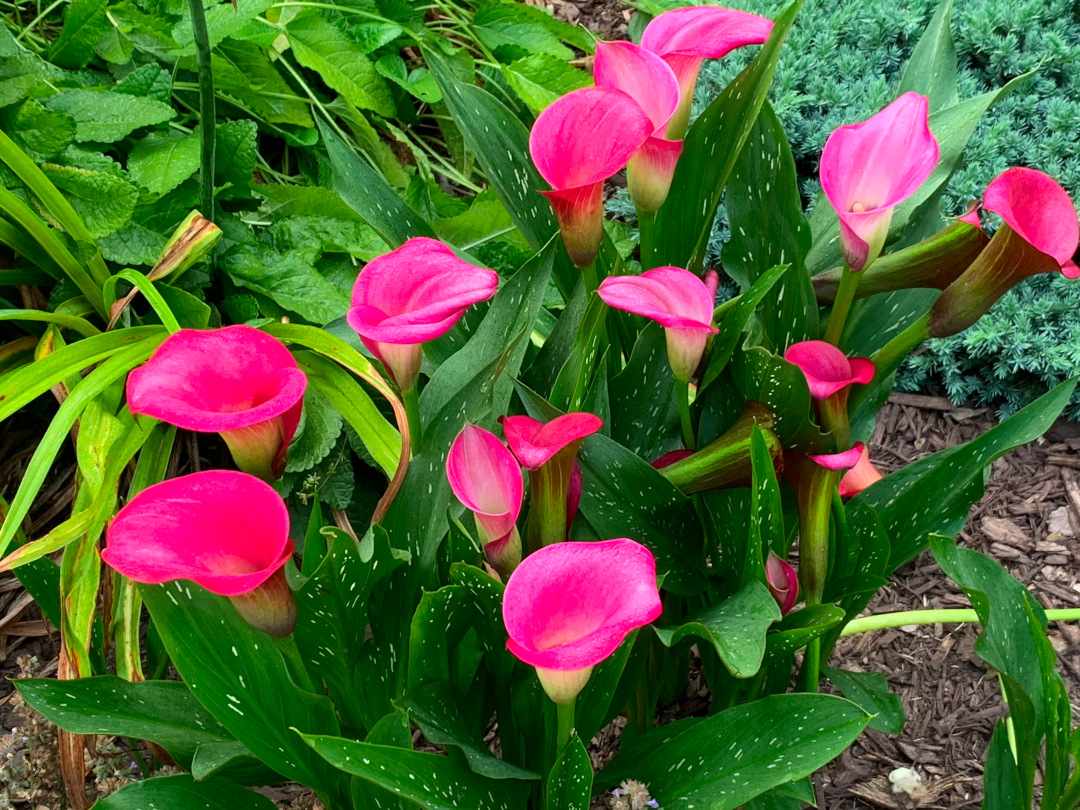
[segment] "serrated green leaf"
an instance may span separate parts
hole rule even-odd
[[[325,216],[295,215],[278,219],[268,230],[279,250],[309,250],[315,247],[326,253],[345,253],[366,262],[387,252],[390,248],[371,227],[356,219],[342,219]],[[348,284],[350,288],[355,280],[357,272],[354,266],[349,275]]]
[[[212,53],[212,66],[216,92],[269,123],[308,127],[314,126],[308,103],[294,92],[270,61],[265,51],[253,42],[225,40]]]
[[[359,108],[373,110],[381,115],[390,116],[395,112],[393,102],[384,80],[358,45],[316,12],[300,14],[287,25],[287,34],[297,60],[304,66],[318,73],[327,84]]]
[[[0,109],[0,127],[20,149],[39,162],[47,160],[61,152],[71,143],[75,136],[76,126],[74,121],[69,115],[48,110],[34,99],[27,99],[16,107],[10,106]]]
[[[220,186],[230,182],[233,187],[229,192],[246,190],[253,181],[253,176],[258,162],[257,139],[258,126],[253,120],[241,119],[242,120],[218,121],[215,128],[216,153],[226,159],[216,160],[216,183]]]
[[[150,98],[165,103],[169,103],[172,90],[172,74],[157,64],[147,64],[135,69],[118,82],[115,89],[116,93]]]
[[[206,24],[211,49],[215,47],[221,42],[239,30],[247,23],[263,13],[273,5],[273,0],[237,0],[235,5],[227,0],[210,7],[206,10]],[[179,46],[190,51],[194,50],[194,36],[190,15],[185,14],[172,30],[173,37]]]
[[[303,416],[296,435],[288,450],[287,472],[295,472],[307,470],[322,461],[332,450],[342,431],[343,421],[341,416],[326,397],[317,388],[309,386],[304,395]]]
[[[128,163],[128,172],[132,180],[153,194],[164,195],[174,189],[198,170],[200,163],[200,145],[198,132],[187,134],[171,132],[155,133],[137,142],[129,154]]]
[[[436,103],[441,101],[441,93],[436,82],[426,68],[416,68],[410,71],[406,65],[404,59],[398,54],[387,54],[379,58],[375,65],[379,74],[393,82],[417,98],[427,103]]]
[[[98,238],[113,232],[129,221],[138,199],[138,190],[123,178],[114,174],[52,164],[43,164],[42,170],[47,178],[60,190],[82,220],[91,236]]]
[[[149,98],[114,92],[101,92],[90,90],[75,89],[64,91],[46,100],[47,109],[69,115],[76,123],[75,139],[79,141],[112,142],[122,139],[138,128],[162,123],[175,117],[175,110],[168,104]]]
[[[405,29],[398,25],[390,23],[374,22],[368,22],[352,26],[348,30],[348,34],[356,44],[365,54],[369,54],[388,44],[403,34]]]
[[[31,74],[27,74],[0,81],[0,107],[5,107],[20,101],[28,96],[33,88],[41,81],[40,77]]]
[[[572,91],[592,84],[591,77],[585,72],[568,64],[565,60],[541,53],[527,56],[516,60],[501,69],[507,82],[534,113],[539,113],[556,99]]]
[[[107,0],[74,0],[64,11],[64,24],[59,36],[52,43],[49,50],[49,58],[51,62],[62,67],[72,69],[85,67],[93,56],[95,46],[109,25],[106,15],[107,11]]]
[[[136,265],[153,266],[168,242],[167,237],[134,221],[129,221],[113,232],[99,239],[98,246],[104,257],[110,261],[127,266]]]
[[[326,217],[363,223],[361,216],[344,202],[341,197],[329,189],[315,186],[307,186],[276,184],[258,185],[255,190],[258,195],[264,197],[265,201],[259,210],[260,214],[277,219],[287,217]]]
[[[134,50],[130,40],[115,26],[107,24],[93,51],[104,60],[115,65],[125,65],[131,61]]]
[[[479,40],[501,58],[509,61],[535,52],[567,61],[573,57],[573,51],[561,43],[558,35],[553,31],[555,20],[541,8],[514,2],[494,2],[481,5],[475,14],[473,25]]]
[[[237,284],[269,298],[286,310],[297,314],[306,320],[316,324],[326,324],[343,315],[348,307],[349,299],[346,292],[333,285],[322,276],[313,264],[313,251],[292,251],[283,254],[263,246],[250,246],[240,245],[224,257],[223,266]]]

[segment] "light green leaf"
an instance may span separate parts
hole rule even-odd
[[[82,220],[91,236],[98,238],[112,233],[129,221],[138,199],[138,190],[124,178],[114,174],[52,164],[43,164],[42,169],[47,178],[60,190]]]
[[[354,216],[348,219],[333,218],[323,215],[294,215],[281,218],[268,229],[276,246],[281,250],[309,250],[317,246],[321,251],[329,253],[344,253],[366,262],[389,251],[390,247],[373,229]],[[349,288],[355,280],[357,269],[352,267],[348,280]],[[336,196],[324,189],[307,189],[311,191],[321,191],[331,196]],[[316,199],[321,199],[322,195],[314,195]],[[350,214],[354,213],[346,207]]]
[[[109,25],[106,15],[107,9],[107,0],[74,0],[64,12],[64,24],[59,36],[52,43],[49,50],[49,60],[60,67],[72,69],[85,67],[94,54],[95,46]]]
[[[916,92],[928,97],[930,112],[953,106],[958,102],[957,83],[957,57],[951,28],[953,0],[941,0],[935,13],[911,55],[902,75],[896,95],[908,92]]]
[[[369,54],[388,44],[403,34],[405,30],[397,24],[368,22],[355,25],[348,29],[348,33],[352,39],[365,54]]]
[[[322,461],[332,450],[342,430],[343,421],[341,416],[326,397],[317,388],[309,386],[304,395],[303,416],[296,435],[288,450],[287,472],[295,472],[307,470]]]
[[[164,195],[171,191],[196,172],[200,164],[200,145],[198,132],[187,134],[171,132],[155,133],[136,143],[128,157],[128,173],[135,182],[153,194]]]
[[[212,66],[216,92],[269,123],[309,127],[313,126],[308,103],[294,92],[270,61],[265,51],[253,42],[228,40],[221,43],[212,53]]]
[[[25,74],[0,81],[0,107],[8,106],[26,98],[30,91],[42,80],[38,76],[31,74]]]
[[[516,60],[502,69],[507,82],[534,113],[539,113],[556,99],[572,91],[592,84],[591,77],[585,72],[568,64],[565,60],[541,53],[527,56]]]
[[[39,102],[33,99],[27,99],[17,107],[8,106],[0,111],[0,127],[20,149],[39,162],[47,160],[61,152],[71,143],[75,136],[76,126],[71,116],[45,109]]]
[[[329,189],[315,186],[307,186],[276,184],[258,185],[254,190],[260,196],[264,197],[265,201],[259,210],[260,214],[277,219],[289,217],[321,217],[363,222],[361,216],[344,202],[340,196]]]
[[[46,102],[47,108],[70,116],[76,123],[76,141],[114,142],[125,137],[138,128],[162,123],[175,117],[175,111],[171,105],[149,98],[114,92],[99,92],[91,90],[70,89],[51,97]]]
[[[115,26],[108,24],[95,46],[95,53],[106,61],[116,65],[125,65],[130,62],[133,54],[133,47],[130,40]]]
[[[287,311],[295,313],[315,324],[325,324],[343,315],[348,307],[349,299],[347,293],[333,285],[319,273],[312,262],[312,251],[292,251],[283,254],[262,246],[254,247],[241,245],[225,257],[223,264],[233,281],[241,286],[268,297]]]
[[[149,808],[167,808],[171,810],[274,810],[275,804],[264,796],[241,787],[230,781],[219,777],[210,777],[202,781],[195,781],[192,776],[184,774],[175,776],[157,777],[131,783],[94,804],[93,810],[145,810]]]
[[[142,265],[153,266],[168,242],[167,237],[134,221],[129,221],[113,232],[99,239],[98,244],[104,258],[122,265]]]
[[[172,91],[172,73],[155,63],[144,65],[134,70],[118,82],[115,88],[116,93],[149,98],[165,103],[169,103]]]
[[[273,0],[236,0],[236,5],[226,0],[206,9],[206,22],[211,49],[215,47],[225,39],[241,29],[247,23],[263,13],[273,5]],[[194,47],[194,37],[190,15],[185,13],[172,30],[173,37],[179,46],[193,53]]]
[[[480,41],[502,58],[509,60],[535,53],[545,54],[566,61],[573,58],[573,51],[564,45],[555,31],[564,31],[563,25],[573,31],[572,27],[557,22],[541,8],[514,2],[495,2],[481,5],[474,17],[473,26]]]
[[[301,13],[288,24],[287,33],[295,56],[302,65],[317,72],[327,84],[359,108],[373,110],[381,115],[390,116],[395,111],[388,87],[371,62],[356,43],[317,13]]]
[[[437,220],[434,224],[437,237],[463,251],[468,251],[480,244],[503,237],[524,249],[529,247],[516,231],[515,225],[502,202],[490,191],[484,191],[477,195],[473,200],[468,211],[454,216]]]
[[[385,54],[376,63],[376,68],[379,74],[393,82],[420,100],[432,104],[441,101],[441,93],[434,79],[426,68],[416,68],[410,71],[402,57],[398,54]]]

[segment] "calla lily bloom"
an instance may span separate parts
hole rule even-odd
[[[853,497],[858,494],[864,489],[882,479],[882,476],[870,461],[868,449],[863,447],[862,452],[856,464],[843,475],[839,485],[839,492],[842,497]]]
[[[492,432],[467,424],[452,444],[447,457],[447,474],[453,493],[474,515],[488,562],[505,579],[521,560],[521,541],[516,525],[523,497],[523,480],[520,467],[512,454]]]
[[[782,616],[786,616],[797,603],[799,590],[798,575],[793,567],[771,551],[765,565],[767,587],[779,606]]]
[[[864,122],[840,127],[831,134],[824,147],[820,163],[820,179],[823,191],[840,219],[840,240],[844,258],[850,270],[858,271],[873,262],[882,250],[895,207],[913,195],[930,176],[938,162],[939,152],[938,144],[928,125],[928,99],[918,94],[908,91],[887,107]]]
[[[564,244],[576,266],[585,267],[594,260],[603,236],[603,182],[622,169],[652,134],[654,128],[648,115],[637,102],[626,93],[610,87],[592,87],[573,91],[556,100],[539,115],[530,133],[530,153],[539,173],[552,187],[552,191],[541,191],[551,204],[560,227]]]
[[[769,19],[745,12],[713,6],[693,6],[666,11],[656,16],[647,26],[641,37],[641,47],[662,57],[672,69],[678,81],[681,96],[679,108],[667,125],[667,138],[681,138],[687,129],[694,92],[701,65],[706,58],[721,58],[738,47],[766,42],[774,24]]]
[[[668,359],[677,381],[684,384],[689,381],[700,362],[708,337],[719,331],[711,325],[713,314],[713,296],[704,282],[694,274],[677,267],[658,267],[637,276],[612,276],[601,282],[598,295],[610,306],[655,320],[665,328],[667,339]]]
[[[792,344],[785,353],[784,359],[800,368],[805,377],[812,397],[817,400],[824,400],[856,383],[863,384],[869,383],[873,378],[875,370],[873,362],[864,358],[849,358],[838,348],[827,342],[813,340]]]
[[[819,454],[806,456],[812,461],[821,467],[834,472],[851,469],[855,467],[864,451],[865,447],[864,443],[858,441],[853,447],[845,451],[831,454]]]
[[[532,551],[541,546],[566,540],[567,531],[577,507],[576,502],[572,511],[570,500],[577,454],[583,439],[599,431],[602,426],[602,420],[590,413],[571,413],[560,416],[546,424],[527,416],[508,416],[500,419],[510,449],[525,468],[529,470],[531,502],[527,535],[528,546]],[[576,495],[579,501],[581,491],[580,474],[578,469]]]
[[[1080,240],[1080,225],[1075,207],[1063,188],[1049,176],[1033,169],[1014,167],[1001,174],[990,183],[984,194],[983,207],[1002,216],[1002,224],[981,254],[942,294],[931,309],[928,330],[929,336],[942,337],[956,334],[972,325],[1006,292],[1023,279],[1039,273],[1059,271],[1068,278],[1080,278],[1080,271],[1074,259]]]
[[[498,285],[498,275],[493,271],[475,266],[456,257],[449,247],[434,239],[419,237],[408,240],[400,247],[369,262],[360,273],[353,288],[351,306],[347,314],[347,322],[359,335],[363,344],[383,363],[403,392],[415,386],[422,358],[422,343],[440,337],[456,323],[469,306],[493,297]]]
[[[186,430],[221,433],[240,469],[272,482],[284,472],[286,452],[299,422],[307,379],[283,343],[254,328],[238,325],[212,330],[183,329],[169,336],[156,350],[145,365],[132,371],[127,380],[127,398],[131,413],[151,416]]]
[[[593,667],[611,655],[630,632],[657,619],[663,612],[656,580],[656,565],[652,553],[644,546],[627,538],[597,542],[564,542],[542,548],[525,558],[507,582],[503,602],[503,618],[509,637],[508,650],[526,664],[536,667],[541,684],[554,702],[564,704],[571,702],[586,683]]]
[[[630,42],[597,42],[594,66],[594,79],[597,87],[609,87],[623,91],[633,98],[647,114],[653,127],[652,132],[640,149],[630,158],[627,169],[628,187],[632,199],[639,210],[651,212],[658,210],[667,197],[675,167],[682,150],[682,140],[669,140],[664,137],[668,122],[680,105],[679,84],[672,70],[661,57]]]
[[[144,489],[122,508],[107,530],[103,560],[122,575],[142,584],[158,584],[176,580],[191,580],[215,594],[228,596],[249,623],[277,638],[290,634],[295,623],[295,604],[282,570],[295,548],[289,537],[289,515],[283,500],[270,485],[241,471],[211,470],[171,479]]]

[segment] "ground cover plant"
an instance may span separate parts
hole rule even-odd
[[[1020,166],[983,178],[979,204],[954,222],[942,218],[941,197],[981,116],[1009,87],[960,98],[947,3],[939,9],[905,69],[897,97],[832,132],[820,151],[822,199],[806,219],[791,147],[767,98],[786,37],[799,24],[800,0],[772,19],[709,6],[642,16],[640,42],[588,43],[558,27],[567,41],[595,51],[592,80],[529,97],[510,75],[523,47],[564,45],[532,12],[507,3],[481,5],[447,26],[474,33],[487,71],[462,71],[459,48],[415,27],[415,54],[463,148],[431,142],[430,183],[401,185],[315,102],[319,143],[307,146],[334,189],[243,179],[256,203],[233,199],[209,156],[219,145],[204,91],[191,200],[144,273],[116,267],[81,211],[24,139],[2,136],[4,236],[19,255],[4,280],[22,302],[1,315],[34,331],[5,345],[0,417],[9,418],[51,390],[59,405],[0,527],[0,568],[15,570],[63,635],[59,680],[21,681],[22,697],[61,727],[60,752],[72,805],[86,807],[81,735],[117,734],[151,741],[157,756],[187,773],[146,779],[97,802],[100,807],[268,805],[244,786],[292,780],[312,788],[326,807],[588,808],[596,796],[615,807],[796,807],[815,798],[809,778],[870,726],[895,731],[903,716],[879,676],[828,667],[839,636],[888,625],[892,618],[858,615],[897,568],[927,548],[973,603],[963,618],[985,626],[977,651],[998,672],[1009,709],[987,752],[987,807],[1031,807],[1076,807],[1080,789],[1069,703],[1046,632],[1048,613],[995,562],[954,542],[995,458],[1043,433],[1071,399],[1077,379],[1064,382],[982,436],[880,478],[864,448],[902,359],[925,338],[962,334],[1019,281],[1040,273],[1075,278],[1080,225],[1070,197],[1049,174]],[[42,537],[23,537],[20,524],[70,437],[79,469],[72,514]],[[698,116],[690,106],[702,62],[745,49],[754,58]],[[604,215],[605,182],[624,168],[640,228],[638,245]],[[658,710],[684,690],[691,670],[709,686],[708,713],[657,725]],[[179,430],[221,447],[220,464],[175,475]],[[595,768],[585,744],[618,715],[626,715],[617,756]],[[712,225],[723,195],[732,239],[718,268],[707,263]],[[220,5],[208,16],[228,29],[243,11]],[[478,31],[494,14],[510,15],[498,38]],[[721,269],[739,293],[717,308]],[[980,210],[1003,219],[993,236],[983,231]],[[472,198],[453,196],[481,177],[488,187]],[[825,677],[846,697],[819,691]]]

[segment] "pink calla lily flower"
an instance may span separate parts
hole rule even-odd
[[[550,422],[544,423],[527,416],[505,416],[501,420],[507,443],[519,462],[528,470],[535,470],[547,463],[558,453],[568,446],[598,432],[604,424],[600,418],[590,413],[570,413],[558,417]]]
[[[289,635],[295,622],[295,604],[281,569],[293,554],[294,544],[289,538],[289,515],[283,500],[270,485],[246,473],[224,470],[211,470],[174,478],[146,488],[121,509],[107,530],[103,560],[121,574],[139,583],[158,584],[176,580],[190,580],[214,593],[233,598],[234,605],[251,624],[277,637]]]
[[[677,267],[658,267],[637,276],[611,276],[604,280],[599,287],[599,296],[610,306],[657,321],[666,329],[668,358],[676,379],[682,384],[689,381],[700,362],[708,337],[719,332],[712,324],[714,296],[704,282],[694,274]]]
[[[840,222],[840,240],[845,262],[851,271],[860,271],[879,255],[886,239],[895,207],[913,195],[930,176],[938,162],[939,146],[928,125],[928,98],[909,91],[864,122],[840,127],[829,136],[822,153],[820,164],[820,179],[823,191],[838,215]]]
[[[661,615],[662,607],[657,586],[655,560],[649,549],[627,538],[597,542],[564,542],[544,547],[525,558],[506,584],[503,602],[503,618],[509,635],[508,650],[523,662],[535,667],[544,689],[555,703],[570,703],[587,681],[593,667],[611,655],[630,632],[655,620]]]
[[[817,400],[824,400],[854,384],[867,384],[873,379],[875,371],[873,362],[865,358],[848,358],[840,349],[824,341],[811,340],[793,344],[785,352],[784,359],[799,368],[806,378],[812,397]]]
[[[448,246],[434,239],[418,237],[409,240],[400,247],[369,262],[360,273],[353,288],[351,306],[347,314],[347,322],[359,335],[363,343],[383,364],[403,391],[411,389],[416,383],[422,358],[421,344],[445,334],[459,319],[469,306],[493,297],[498,285],[498,275],[493,271],[475,266],[458,258]]]
[[[552,187],[552,191],[541,191],[551,204],[559,224],[566,249],[577,267],[585,267],[594,260],[603,236],[603,182],[623,168],[634,154],[644,145],[654,129],[648,115],[636,101],[623,91],[609,87],[591,87],[573,91],[556,100],[539,115],[530,133],[530,153],[539,173]]]
[[[660,56],[629,42],[597,42],[594,72],[596,86],[613,88],[625,92],[637,102],[649,117],[653,130],[639,150],[630,158],[627,169],[628,187],[632,199],[638,209],[651,212],[658,210],[667,197],[675,167],[682,150],[682,140],[668,140],[664,135],[669,121],[678,108],[680,101],[679,83],[671,69]]]
[[[673,70],[680,88],[680,106],[667,125],[668,138],[681,138],[687,129],[694,92],[701,65],[706,58],[721,58],[736,48],[765,42],[774,26],[771,20],[746,12],[713,6],[695,6],[674,9],[657,15],[646,27],[641,39],[641,47],[662,57]]]
[[[883,477],[870,461],[868,448],[863,447],[862,452],[856,464],[845,472],[839,484],[839,494],[843,497],[853,497],[858,494],[864,489],[879,481]]]
[[[799,586],[797,573],[793,567],[771,551],[765,565],[765,569],[768,589],[778,604],[782,616],[786,616],[798,601]]]
[[[856,466],[865,448],[864,442],[857,442],[851,449],[842,452],[831,454],[808,455],[808,458],[820,466],[831,471],[837,471],[848,470]]]
[[[187,430],[221,433],[240,469],[270,481],[284,473],[286,452],[298,426],[307,379],[291,354],[280,341],[250,326],[237,325],[211,330],[183,329],[169,336],[143,366],[130,372],[125,393],[132,413],[150,416]]]
[[[452,444],[447,457],[447,474],[453,493],[474,515],[488,561],[505,579],[521,560],[521,543],[516,523],[521,507],[524,486],[520,467],[514,456],[492,432],[467,424]]]

